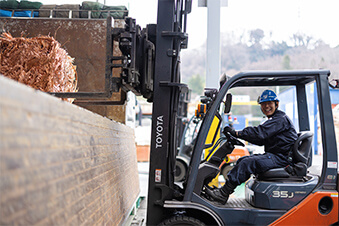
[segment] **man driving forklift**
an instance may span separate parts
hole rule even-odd
[[[229,196],[237,186],[248,180],[252,174],[259,174],[271,169],[281,167],[285,167],[291,163],[290,151],[298,136],[293,124],[287,115],[283,111],[278,110],[279,104],[279,100],[276,94],[271,90],[264,90],[258,100],[258,102],[264,115],[268,118],[263,124],[255,127],[247,127],[240,131],[236,131],[227,126],[224,128],[224,132],[228,132],[235,137],[243,139],[253,144],[261,146],[264,145],[265,154],[257,154],[240,158],[233,169],[228,174],[228,178],[222,187],[213,189],[208,186],[205,186],[205,192],[210,200],[218,202],[225,205]]]

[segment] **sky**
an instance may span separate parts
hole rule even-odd
[[[265,36],[270,37],[275,41],[283,41],[290,42],[293,34],[300,33],[310,36],[316,39],[321,39],[332,47],[339,45],[339,29],[337,29],[339,22],[339,0],[228,0],[227,7],[221,8],[221,34],[226,33],[232,33],[236,35],[245,33],[250,30],[261,29],[265,32]],[[198,7],[198,0],[193,0],[192,11],[188,16],[187,32],[189,36],[188,48],[192,49],[200,47],[206,42],[207,34],[207,7]],[[157,0],[106,0],[106,5],[125,5],[129,10],[129,16],[135,18],[137,23],[142,27],[150,23],[156,23],[157,17]],[[44,4],[80,4],[84,1],[74,0],[39,0]],[[99,0],[100,3],[104,3],[104,0]]]

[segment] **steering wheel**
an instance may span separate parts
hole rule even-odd
[[[226,137],[229,142],[233,145],[238,145],[244,147],[245,145],[245,144],[235,137],[228,132],[223,131],[223,133]]]

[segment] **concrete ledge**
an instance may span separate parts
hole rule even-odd
[[[139,184],[136,153],[133,130],[122,124],[113,121],[44,93],[35,90],[4,77],[0,75],[0,219],[0,225],[31,225],[35,224],[50,225],[76,225],[85,224],[89,225],[102,224],[118,225],[125,221],[140,191]]]

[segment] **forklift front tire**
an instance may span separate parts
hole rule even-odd
[[[187,165],[182,161],[177,159],[176,164],[175,178],[175,182],[182,182],[185,178],[187,170]]]
[[[199,220],[192,217],[185,216],[181,215],[179,215],[168,219],[159,224],[158,226],[205,226],[205,224]]]

